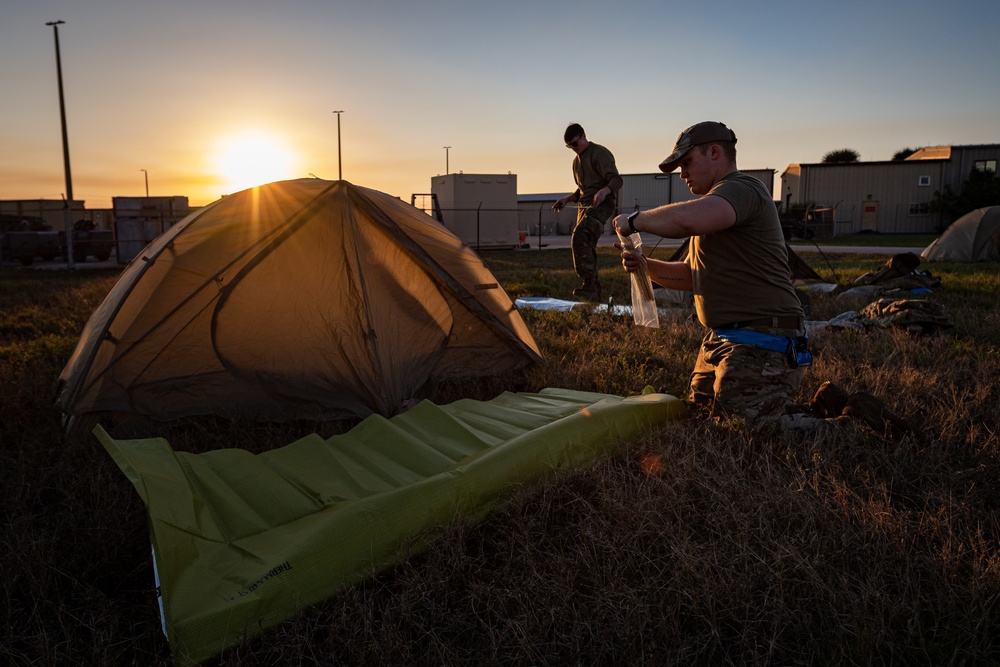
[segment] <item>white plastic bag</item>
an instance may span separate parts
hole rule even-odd
[[[631,273],[631,292],[634,321],[636,325],[652,328],[659,328],[657,307],[653,291],[652,283],[647,273],[645,265],[641,265],[637,271]],[[642,255],[642,241],[639,233],[634,233],[626,237],[619,232],[617,233],[623,249],[640,256]]]

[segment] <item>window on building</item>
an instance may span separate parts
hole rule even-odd
[[[918,177],[918,186],[925,187],[930,185],[931,181],[931,177],[926,175]]]
[[[974,162],[974,168],[979,171],[990,171],[996,174],[997,170],[997,160],[979,160]]]
[[[923,202],[921,203],[911,203],[909,206],[909,216],[924,216],[929,214],[929,202]]]

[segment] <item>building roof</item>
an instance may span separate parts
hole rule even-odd
[[[951,159],[952,146],[932,146],[918,149],[912,154],[904,159],[908,161],[934,159]]]
[[[862,161],[854,162],[829,162],[807,163],[793,163],[788,165],[782,174],[782,176],[790,172],[795,175],[799,173],[802,167],[821,167],[866,166],[890,164],[903,164],[916,161],[934,161],[945,162],[951,160],[953,151],[958,150],[993,148],[1000,148],[1000,144],[981,144],[977,145],[934,146],[917,149],[912,155],[903,160]]]

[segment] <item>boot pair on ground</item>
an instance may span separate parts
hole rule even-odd
[[[601,298],[601,291],[600,284],[588,281],[584,281],[583,285],[572,292],[574,296],[585,301],[590,301],[599,302]]]
[[[809,408],[815,415],[826,419],[849,418],[863,422],[883,437],[897,441],[909,434],[919,440],[923,440],[923,433],[907,421],[887,408],[884,402],[868,392],[858,392],[850,394],[834,383],[826,381],[818,389],[809,403]]]

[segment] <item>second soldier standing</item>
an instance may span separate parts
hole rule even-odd
[[[574,192],[556,201],[553,206],[554,211],[561,211],[567,203],[574,202],[578,204],[577,219],[572,235],[572,250],[575,269],[583,284],[572,293],[579,298],[592,301],[601,300],[601,288],[598,270],[596,246],[606,224],[617,212],[617,194],[623,183],[617,169],[613,154],[604,146],[588,141],[584,130],[580,124],[572,123],[565,129],[564,136],[565,145],[576,153],[572,166],[573,174],[577,187]]]

